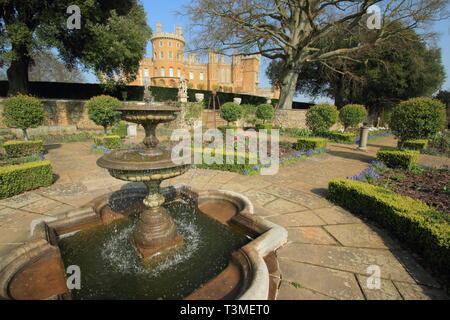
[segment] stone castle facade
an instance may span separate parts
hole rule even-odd
[[[137,77],[130,85],[147,85],[170,87],[178,87],[182,77],[188,80],[188,88],[204,90],[212,90],[257,95],[269,98],[279,98],[279,90],[268,88],[259,88],[260,56],[256,55],[245,56],[241,55],[232,55],[230,61],[226,61],[225,56],[211,52],[208,55],[208,63],[201,63],[198,57],[194,53],[185,58],[185,39],[183,35],[181,26],[176,26],[175,33],[162,32],[162,24],[156,23],[156,31],[151,37],[152,47],[152,58],[144,58],[141,62]]]

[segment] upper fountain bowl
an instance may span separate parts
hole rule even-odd
[[[126,121],[134,123],[141,124],[152,122],[157,124],[172,121],[176,119],[176,114],[181,111],[179,108],[165,105],[161,103],[151,103],[149,104],[141,105],[123,106],[115,109],[116,111],[120,111],[122,114],[122,119]]]

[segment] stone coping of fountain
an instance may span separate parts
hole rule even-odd
[[[255,236],[253,240],[233,254],[233,261],[240,264],[242,277],[239,290],[236,298],[240,300],[265,300],[269,298],[270,284],[270,277],[265,258],[282,246],[287,242],[288,233],[286,229],[255,215],[258,209],[254,207],[248,198],[236,192],[221,190],[199,191],[184,184],[180,184],[173,187],[163,188],[162,192],[168,200],[174,199],[178,196],[194,197],[196,202],[213,202],[218,200],[231,201],[238,209],[236,214],[229,220],[228,224],[233,225]],[[0,298],[9,299],[15,299],[11,296],[10,287],[11,283],[20,272],[39,260],[45,254],[52,254],[60,257],[59,249],[57,245],[59,235],[66,235],[91,225],[97,225],[105,222],[100,215],[100,211],[107,207],[109,199],[115,192],[97,198],[81,208],[69,211],[56,217],[52,217],[44,221],[40,220],[32,224],[32,240],[24,245],[12,251],[0,261]],[[53,280],[59,292],[45,299],[62,299],[71,297],[66,288],[61,288],[61,281]],[[128,193],[134,195],[145,194],[145,188],[129,188],[124,190],[124,195]],[[222,274],[220,274],[203,286],[206,287]],[[61,267],[60,273],[65,279],[65,272]],[[112,220],[116,217],[106,217]]]

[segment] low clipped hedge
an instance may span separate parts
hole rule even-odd
[[[330,139],[331,140],[338,142],[350,143],[354,143],[354,142],[356,138],[356,134],[350,133],[344,133],[331,131],[326,133],[326,137]]]
[[[300,138],[294,146],[295,149],[300,150],[306,151],[318,149],[323,149],[327,148],[328,140],[324,138]]]
[[[258,131],[263,130],[267,130],[267,133],[270,133],[273,128],[273,125],[271,124],[267,124],[261,123],[263,124],[259,123],[261,124],[256,124],[256,130]]]
[[[428,140],[408,140],[404,142],[403,143],[402,148],[412,150],[421,150],[428,149]]]
[[[450,255],[450,215],[437,211],[420,201],[397,194],[387,189],[362,182],[342,179],[336,179],[329,182],[329,199],[341,205],[354,213],[369,217],[387,229],[418,253],[424,257],[426,261],[439,270],[449,275]]]
[[[43,151],[43,140],[24,141],[13,140],[7,141],[2,145],[5,150],[6,156],[9,158],[15,158],[24,157],[44,152]]]
[[[238,128],[237,126],[220,126],[216,128],[220,131],[221,131],[224,136],[226,135],[228,129],[229,130],[233,130],[235,133]]]
[[[43,161],[31,162],[23,164],[0,167],[0,198],[7,198],[22,193],[22,192],[32,190],[37,188],[51,185],[54,181],[52,169],[50,161]]]
[[[120,136],[116,135],[112,135],[114,136],[100,136],[94,137],[94,141],[96,145],[105,147],[111,149],[119,148],[121,145],[121,140]]]
[[[419,152],[412,150],[380,150],[377,154],[377,159],[381,161],[386,164],[389,168],[411,170],[418,163],[419,159]]]

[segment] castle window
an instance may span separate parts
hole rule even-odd
[[[160,47],[163,47],[163,41],[160,41],[159,44]]]
[[[189,74],[189,78],[190,80],[194,80],[194,72],[190,72]]]
[[[169,72],[169,76],[172,77],[174,76],[174,71],[172,67],[170,67]]]
[[[169,48],[170,47],[172,47],[172,42],[170,40],[168,43]]]
[[[181,70],[179,69],[178,68],[177,73],[178,78],[181,78]]]
[[[202,72],[200,72],[200,80],[204,80],[204,73]]]
[[[178,61],[182,60],[181,59],[180,60],[181,56],[178,52],[177,54],[177,61]]]
[[[149,70],[146,68],[144,68],[144,77],[149,77]]]
[[[164,52],[161,51],[160,54],[160,59],[164,59]]]
[[[165,77],[165,68],[163,67],[161,67],[161,76],[164,77]]]
[[[169,59],[173,59],[173,55],[172,51],[169,51],[168,56],[169,54]]]

